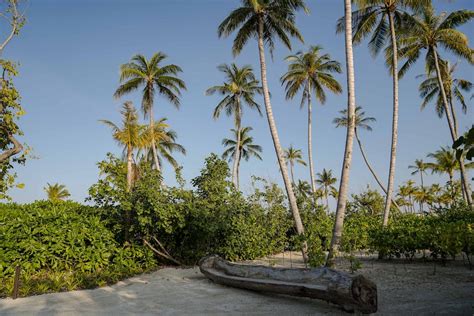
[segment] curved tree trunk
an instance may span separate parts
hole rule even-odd
[[[9,141],[13,144],[13,148],[3,151],[5,152],[0,153],[0,163],[19,153],[23,150],[23,146],[21,144],[13,135],[9,135],[8,138]]]
[[[293,215],[297,232],[300,236],[304,234],[304,227],[301,219],[294,192],[288,174],[287,168],[279,138],[277,129],[273,114],[267,80],[265,56],[263,35],[264,31],[263,17],[260,15],[258,26],[258,42],[261,76],[265,107],[269,126],[274,146],[288,197],[289,204]],[[302,246],[302,254],[305,262],[308,262],[307,251],[307,245],[305,241]]]
[[[316,184],[314,174],[314,169],[312,153],[312,114],[311,93],[311,88],[309,80],[308,82],[307,88],[308,106],[308,160],[309,164],[310,176],[311,185],[313,196],[314,197],[316,193]]]
[[[390,28],[393,51],[392,67],[393,69],[392,75],[393,81],[393,106],[392,129],[391,154],[390,159],[389,173],[385,205],[383,221],[383,226],[387,226],[388,223],[393,191],[395,174],[396,162],[396,153],[398,138],[398,106],[399,108],[398,99],[398,51],[395,31],[394,20],[391,11],[388,16]]]
[[[355,80],[353,59],[352,36],[352,17],[351,0],[345,0],[345,44],[347,75],[348,99],[348,122],[345,148],[338,199],[337,203],[336,216],[330,247],[326,263],[326,266],[334,266],[336,253],[338,252],[343,230],[343,226],[346,208],[349,181],[352,158],[353,141],[355,130]]]
[[[236,189],[237,190],[239,190],[238,170],[238,166],[240,158],[240,147],[241,139],[240,108],[240,98],[237,98],[238,105],[237,108],[236,119],[235,119],[237,135],[236,142],[236,149],[234,153],[234,159],[232,177],[233,182]]]
[[[151,106],[150,109],[149,113],[150,117],[150,123],[149,123],[151,135],[151,142],[153,157],[154,163],[156,170],[161,171],[161,170],[157,154],[157,152],[154,134],[154,123],[153,110],[153,106]]]
[[[456,129],[451,117],[451,112],[448,106],[447,98],[442,79],[440,70],[438,57],[436,48],[432,47],[434,58],[438,82],[443,100],[443,104],[451,135],[453,142],[457,140],[458,137]],[[464,188],[466,195],[465,193],[466,202],[472,207],[472,193],[470,187],[469,180],[467,176],[463,159],[458,159],[460,168],[462,187]]]

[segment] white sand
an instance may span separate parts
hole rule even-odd
[[[76,291],[43,295],[17,299],[0,299],[0,315],[124,315],[129,314],[152,315],[207,315],[211,314],[292,315],[324,314],[329,315],[347,315],[335,306],[322,301],[267,294],[263,294],[217,285],[206,279],[197,268],[191,269],[165,268],[150,274],[141,275],[111,286],[90,290]],[[364,266],[360,271],[378,284],[379,315],[472,315],[474,311],[474,274],[460,263],[452,263],[445,267],[437,267],[437,274],[432,276],[433,268],[432,264],[416,263],[412,264],[396,263],[383,263],[364,258]],[[291,264],[287,253],[285,257],[285,266],[292,264],[297,267],[301,262],[297,254],[293,254]],[[263,260],[262,263],[283,265],[282,257],[271,260]]]

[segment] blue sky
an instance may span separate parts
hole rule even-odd
[[[187,156],[176,156],[184,167],[183,174],[188,181],[199,174],[205,157],[211,152],[222,153],[221,139],[228,136],[233,119],[224,117],[215,122],[210,115],[219,98],[206,96],[204,92],[208,87],[222,82],[222,77],[215,67],[222,63],[251,64],[258,74],[258,59],[256,42],[252,40],[234,61],[231,52],[231,39],[218,39],[216,30],[218,25],[239,2],[235,0],[164,0],[160,1],[130,0],[93,0],[77,1],[44,0],[27,2],[27,23],[20,35],[7,47],[4,57],[20,62],[20,75],[16,81],[27,113],[20,123],[26,135],[21,139],[32,147],[37,158],[28,161],[26,166],[17,168],[19,182],[25,183],[25,188],[11,190],[12,198],[19,203],[45,198],[43,188],[47,182],[66,184],[74,200],[83,201],[87,194],[88,187],[98,180],[97,162],[103,159],[108,151],[121,154],[107,127],[99,123],[98,119],[120,120],[119,111],[123,101],[131,100],[138,106],[141,99],[137,93],[116,101],[112,96],[118,84],[120,64],[125,63],[137,52],[149,56],[160,50],[169,56],[168,62],[180,65],[185,72],[181,75],[188,87],[182,98],[182,105],[179,111],[163,99],[157,98],[155,106],[156,117],[166,117],[188,152]],[[382,58],[373,59],[363,43],[355,48],[356,94],[357,103],[363,106],[368,115],[376,117],[373,132],[360,131],[369,157],[382,179],[386,179],[389,160],[391,120],[391,80]],[[421,112],[417,88],[419,81],[416,76],[424,72],[421,60],[400,83],[400,122],[396,182],[401,183],[412,177],[406,166],[451,141],[446,121],[438,119],[432,107]],[[283,58],[291,52],[278,44],[272,61],[268,55],[268,75],[275,117],[283,145],[301,148],[306,156],[306,111],[299,109],[299,99],[286,102],[279,78],[287,70]],[[339,179],[344,144],[345,130],[333,128],[332,120],[346,104],[345,92],[338,96],[328,94],[326,105],[315,104],[313,144],[315,168],[318,173],[324,168],[331,169]],[[316,1],[307,1],[311,10],[311,15],[298,14],[297,23],[308,45],[319,44],[344,66],[344,37],[335,33],[335,22],[343,13],[343,1],[326,0]],[[264,147],[263,161],[253,160],[241,166],[243,192],[249,191],[251,174],[281,182],[266,119],[250,111],[245,111],[243,125],[252,126],[255,141]],[[375,185],[356,147],[350,184],[351,192],[360,192],[368,184]],[[434,2],[438,12],[467,8],[474,9],[474,2],[467,0]],[[472,67],[461,61],[457,76],[474,81]],[[472,107],[466,116],[459,114],[461,130],[474,123]],[[164,172],[166,182],[173,185],[175,181],[172,168],[166,164]],[[299,167],[294,171],[298,178],[309,179],[307,168]],[[471,24],[462,28],[472,41],[474,32]],[[436,175],[428,177],[427,183],[444,180]],[[307,46],[294,41],[294,52]],[[345,88],[345,74],[336,76]]]

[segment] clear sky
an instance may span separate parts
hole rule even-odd
[[[105,157],[107,152],[122,153],[113,140],[109,128],[99,123],[98,119],[120,120],[119,110],[123,101],[132,100],[138,107],[140,103],[139,93],[116,100],[112,96],[118,85],[119,67],[138,52],[148,56],[160,50],[169,56],[168,62],[180,65],[185,72],[181,75],[188,87],[182,98],[182,105],[179,111],[162,98],[155,100],[156,117],[166,117],[188,152],[186,156],[177,156],[187,181],[198,175],[205,157],[211,152],[222,153],[221,139],[230,135],[233,119],[225,117],[215,121],[210,117],[219,97],[206,97],[204,92],[208,87],[222,82],[222,77],[215,67],[221,63],[251,64],[258,75],[257,43],[251,40],[240,56],[234,60],[231,53],[231,39],[222,40],[217,37],[217,26],[240,1],[234,0],[113,0],[44,0],[38,1],[30,0],[27,9],[27,24],[6,49],[4,57],[20,62],[20,76],[16,81],[27,113],[20,122],[25,134],[22,140],[30,145],[38,159],[28,160],[26,167],[17,167],[18,181],[26,184],[25,189],[12,189],[11,194],[16,202],[25,202],[46,198],[43,189],[47,182],[67,185],[74,200],[83,201],[87,194],[88,187],[98,180],[97,162]],[[386,180],[388,170],[392,108],[391,79],[381,57],[373,59],[363,43],[355,48],[356,98],[358,104],[363,106],[368,115],[376,117],[373,132],[360,131],[370,160],[381,177]],[[406,167],[418,158],[424,158],[426,154],[450,143],[446,119],[439,120],[432,106],[421,112],[417,89],[419,81],[416,76],[423,73],[422,60],[400,83],[400,119],[396,182],[401,183],[412,177]],[[286,101],[279,79],[287,68],[283,58],[291,52],[278,44],[272,61],[268,55],[268,75],[275,117],[283,146],[293,145],[306,153],[306,111],[299,109],[299,98],[290,102]],[[338,96],[328,94],[326,105],[315,104],[314,119],[314,160],[316,172],[330,168],[339,179],[346,131],[334,128],[332,120],[346,104],[346,92]],[[319,44],[344,66],[344,36],[335,34],[336,20],[343,15],[343,0],[309,0],[311,15],[298,14],[297,23],[308,45]],[[281,182],[267,122],[252,111],[246,111],[243,120],[244,126],[252,126],[255,142],[263,146],[263,161],[253,160],[241,164],[241,181],[244,192],[249,191],[251,174]],[[356,146],[350,184],[351,192],[360,192],[368,184],[375,185],[361,158]],[[473,0],[442,1],[434,0],[438,12],[465,8],[474,9]],[[462,61],[457,76],[474,81],[473,68]],[[472,106],[466,116],[459,113],[461,130],[468,128],[474,121]],[[164,172],[166,182],[173,185],[175,181],[172,168],[166,164]],[[296,167],[297,178],[309,179],[307,168]],[[473,40],[474,31],[472,23],[461,29]],[[303,44],[294,41],[293,51],[305,48]],[[345,88],[345,73],[336,77]],[[426,182],[436,182],[442,179],[434,174]],[[5,25],[0,30],[5,33]]]

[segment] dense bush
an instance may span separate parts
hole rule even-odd
[[[16,266],[21,266],[23,280],[22,289],[24,294],[33,294],[66,289],[79,288],[101,285],[140,272],[145,271],[155,266],[155,262],[150,251],[140,246],[121,247],[115,240],[113,233],[104,226],[92,208],[72,202],[37,202],[30,204],[21,205],[13,204],[0,204],[0,281],[7,286],[0,287],[0,296],[4,296],[10,293],[12,284],[12,277]]]

